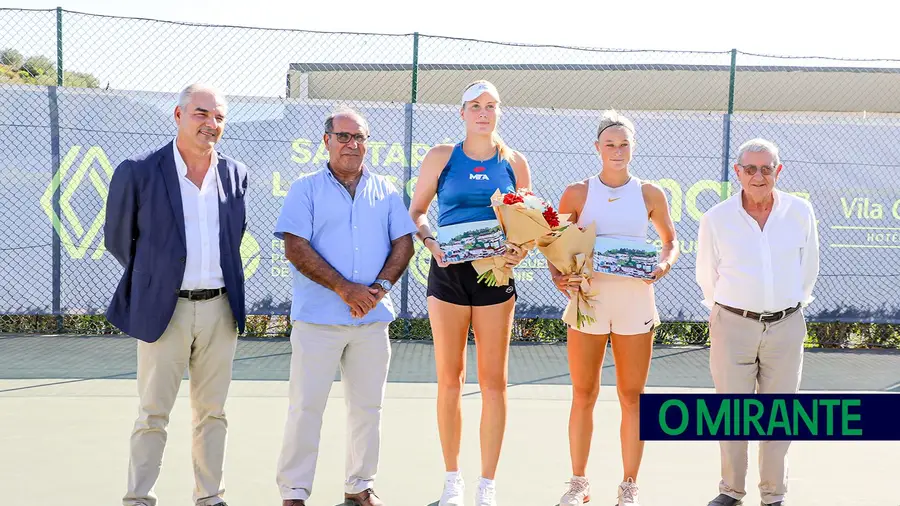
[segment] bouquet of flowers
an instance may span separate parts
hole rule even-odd
[[[593,292],[591,280],[594,272],[592,260],[596,234],[596,224],[592,223],[587,227],[581,230],[576,224],[568,224],[537,240],[537,247],[552,265],[563,274],[569,276],[576,276],[581,278],[579,290],[575,294],[571,294],[570,299],[563,313],[563,321],[578,329],[595,321],[593,305],[598,294]]]
[[[522,249],[529,250],[535,247],[538,238],[547,235],[560,226],[561,220],[566,220],[568,216],[560,216],[552,206],[529,190],[520,189],[516,191],[503,194],[498,190],[492,195],[491,204],[505,236],[508,242]],[[506,261],[501,255],[473,261],[472,264],[479,275],[478,280],[490,286],[504,286],[509,284],[509,280],[512,276],[512,269],[506,266]]]

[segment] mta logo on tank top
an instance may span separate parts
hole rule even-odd
[[[483,166],[478,166],[472,169],[472,173],[469,174],[469,179],[472,180],[489,181],[490,179],[488,175],[484,173],[487,169]]]

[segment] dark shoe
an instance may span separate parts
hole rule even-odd
[[[305,502],[304,500],[294,499],[286,499],[284,500],[283,501],[282,506],[305,506]]]
[[[376,496],[373,489],[367,489],[357,494],[345,494],[345,506],[385,506],[383,502]]]
[[[761,506],[784,506],[784,501],[776,501],[778,502],[768,504],[761,502]]]
[[[217,503],[214,505],[212,506],[229,506],[224,502],[219,502],[221,503]]]
[[[739,506],[743,504],[742,500],[736,499],[732,497],[725,494],[721,494],[710,502],[709,502],[707,506]]]

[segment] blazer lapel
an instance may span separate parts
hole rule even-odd
[[[175,164],[173,148],[175,149],[172,144],[168,144],[162,160],[161,168],[171,207],[174,214],[174,221],[179,232],[179,237],[186,248],[186,238],[183,207],[178,173]]]
[[[219,155],[217,165],[217,182],[220,231],[227,229],[227,221],[229,214],[231,199],[235,194],[234,182],[226,160]]]

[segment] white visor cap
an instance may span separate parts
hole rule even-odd
[[[501,102],[497,88],[492,83],[486,82],[479,82],[466,89],[463,95],[462,100],[463,105],[467,102],[474,100],[486,92],[499,103]]]

